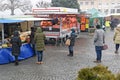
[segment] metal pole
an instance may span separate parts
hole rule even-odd
[[[2,44],[4,44],[4,25],[2,23]]]

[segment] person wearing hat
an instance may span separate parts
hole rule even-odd
[[[115,32],[113,38],[113,40],[115,44],[115,53],[118,54],[118,50],[120,45],[120,25],[119,23],[115,29]]]
[[[75,32],[75,29],[71,29],[71,33],[69,38],[70,40],[70,45],[68,46],[69,52],[70,53],[66,56],[68,56],[72,57],[74,53],[74,52],[73,48],[75,43],[75,39],[77,36]]]

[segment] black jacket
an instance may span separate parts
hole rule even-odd
[[[12,47],[12,55],[17,56],[20,54],[21,41],[21,39],[20,39],[18,31],[15,31],[13,37],[12,36],[10,43],[11,41]]]
[[[70,46],[74,46],[75,42],[75,38],[78,36],[74,33],[71,33],[70,39],[71,41],[70,42]]]

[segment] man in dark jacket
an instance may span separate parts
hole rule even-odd
[[[75,38],[78,36],[75,34],[75,30],[73,29],[70,30],[72,31],[70,37],[69,36],[70,41],[70,45],[68,46],[69,50],[69,52],[68,56],[71,56],[72,57],[74,52],[73,48],[75,43]]]
[[[12,54],[15,58],[15,65],[19,65],[18,61],[18,57],[20,53],[21,41],[21,39],[20,39],[18,31],[15,31],[12,38],[11,37],[11,41],[10,41],[12,45]]]

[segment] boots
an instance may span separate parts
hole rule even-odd
[[[69,53],[70,54],[66,55],[72,57],[73,55],[73,51],[69,51]]]
[[[19,65],[18,61],[15,61],[15,66]]]
[[[117,51],[116,49],[115,54],[118,54],[118,50]]]
[[[18,66],[20,64],[17,62],[15,62],[15,66]]]

